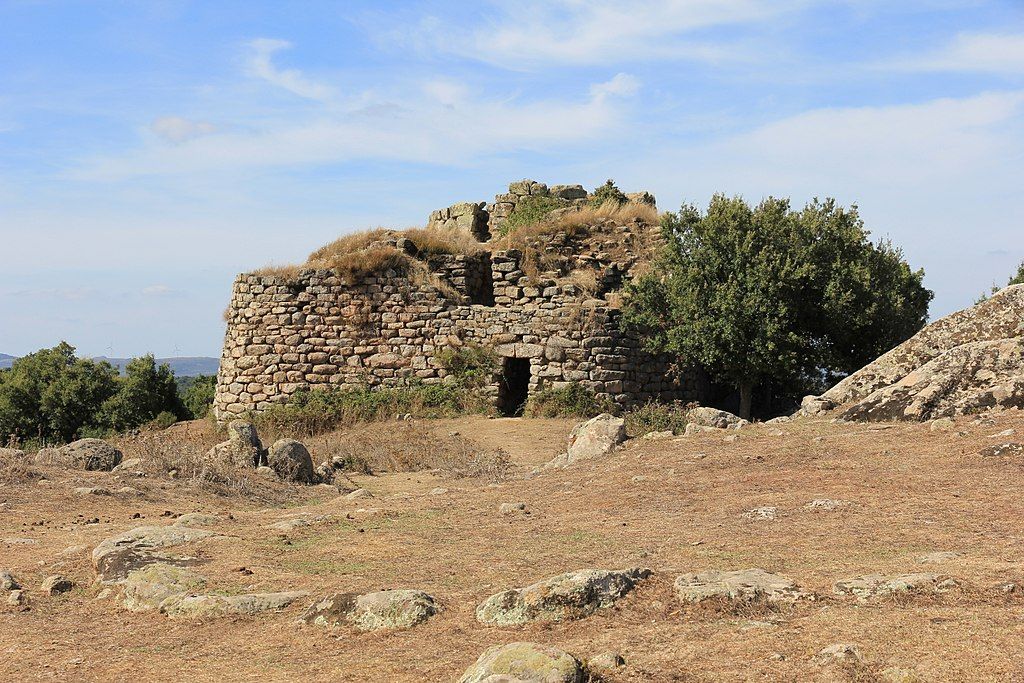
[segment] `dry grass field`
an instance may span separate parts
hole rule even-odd
[[[426,422],[442,440],[455,432],[484,451],[504,450],[512,464],[504,481],[453,477],[445,471],[352,475],[333,486],[302,487],[258,481],[249,487],[199,485],[191,478],[17,467],[0,470],[0,563],[25,587],[26,606],[0,606],[0,680],[289,681],[454,681],[490,645],[522,640],[555,645],[584,658],[614,649],[628,662],[603,681],[1023,681],[1024,597],[999,585],[1024,582],[1024,460],[1020,455],[981,457],[978,450],[1009,438],[991,436],[1009,428],[1024,436],[1024,414],[1013,411],[980,420],[960,418],[951,430],[933,431],[920,424],[838,424],[811,419],[663,440],[631,440],[607,457],[532,476],[530,470],[561,452],[572,423],[558,420],[464,418]],[[307,590],[311,597],[278,612],[192,621],[126,611],[95,582],[89,553],[101,540],[143,524],[170,524],[178,514],[199,511],[222,516],[212,528],[226,537],[188,547],[215,592]],[[509,628],[480,625],[473,614],[477,603],[494,593],[578,568],[650,567],[655,574],[614,606],[577,621]],[[428,622],[407,630],[371,633],[298,625],[295,618],[318,594],[415,587],[436,596],[443,611]],[[791,608],[682,608],[671,588],[678,573],[751,567],[784,574],[820,596]],[[832,592],[835,581],[864,573],[901,574],[925,570],[959,579],[963,589],[936,596],[919,596],[861,604]],[[813,658],[824,646],[856,643],[865,661],[847,666],[816,663]],[[46,576],[59,573],[75,582],[73,591],[50,598],[39,589]],[[316,462],[326,458],[340,434],[308,440]],[[278,521],[304,514],[313,523],[286,531],[268,528]],[[776,507],[776,519],[749,519],[745,510]],[[815,498],[846,501],[833,510],[807,508]],[[526,513],[501,515],[500,504],[523,501]],[[343,494],[359,485],[374,497],[348,501]],[[924,565],[920,557],[945,550],[958,555]],[[79,495],[73,489],[102,486],[113,495]],[[197,422],[188,438],[206,438]],[[116,492],[128,485],[140,494]]]

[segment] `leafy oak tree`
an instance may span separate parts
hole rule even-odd
[[[690,204],[664,216],[662,225],[667,244],[654,269],[628,286],[624,312],[626,324],[641,331],[649,350],[676,354],[683,363],[701,366],[718,380],[732,384],[739,392],[741,417],[750,417],[754,389],[765,384],[807,390],[833,376],[849,373],[912,335],[924,324],[932,293],[922,286],[923,271],[912,271],[889,241],[872,244],[855,207],[844,209],[831,199],[809,203],[802,211],[793,211],[787,199],[767,198],[754,208],[741,198],[715,195],[705,212]]]

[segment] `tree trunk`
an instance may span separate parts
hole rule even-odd
[[[753,390],[753,384],[749,382],[744,382],[739,385],[740,399],[740,408],[739,417],[749,421],[751,418],[752,396]]]

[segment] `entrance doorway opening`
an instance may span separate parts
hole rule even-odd
[[[528,396],[530,376],[530,364],[529,359],[505,357],[502,363],[502,374],[498,400],[498,409],[503,416],[517,416],[522,415],[524,406]]]

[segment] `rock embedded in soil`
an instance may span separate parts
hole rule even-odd
[[[458,683],[583,683],[586,675],[582,665],[576,657],[556,647],[527,642],[515,642],[496,646],[487,649],[469,669],[463,674]]]
[[[112,495],[108,489],[101,487],[77,487],[72,490],[76,495],[87,496],[91,495],[106,496]]]
[[[888,577],[877,574],[859,576],[837,582],[833,588],[837,594],[854,596],[861,600],[904,594],[932,594],[948,592],[959,588],[958,581],[947,576],[931,573],[912,573]]]
[[[697,603],[715,599],[731,601],[763,601],[769,603],[793,603],[799,600],[814,598],[813,594],[804,591],[792,580],[786,577],[768,572],[758,567],[739,571],[710,571],[679,576],[674,583],[674,589],[677,596],[683,603]]]
[[[199,527],[214,525],[222,521],[222,519],[219,515],[197,512],[183,514],[174,520],[173,526]]]
[[[3,569],[5,570],[0,570],[0,590],[10,591],[19,589],[20,587],[18,583],[14,578],[12,574],[9,570]]]
[[[1013,442],[1009,442],[987,447],[979,451],[979,455],[986,457],[993,457],[1012,456],[1024,454],[1024,444]]]
[[[369,491],[364,488],[359,488],[345,495],[344,498],[347,500],[356,500],[364,498],[372,498],[373,496]]]
[[[855,644],[849,643],[836,643],[826,647],[821,650],[814,656],[813,661],[820,665],[856,663],[863,662],[863,657]]]
[[[588,659],[586,665],[586,669],[591,675],[604,676],[610,675],[620,668],[626,665],[626,661],[622,655],[617,652],[604,652]]]
[[[438,612],[435,599],[424,591],[399,589],[373,592],[365,594],[341,593],[328,596],[311,605],[300,617],[300,622],[325,627],[334,627],[350,625],[361,631],[410,628],[426,621]]]
[[[960,553],[953,551],[938,551],[936,552],[928,553],[917,558],[918,562],[923,564],[940,563],[946,562],[958,559],[962,556]]]
[[[76,441],[59,448],[46,448],[39,451],[34,460],[34,464],[55,466],[92,471],[110,471],[122,461],[122,452],[102,439],[88,438]]]
[[[172,525],[170,526],[147,526],[139,527],[102,541],[93,551],[92,558],[98,581],[104,584],[122,583],[130,572],[158,561],[180,564],[188,560],[177,561],[155,551],[161,549],[199,541],[220,536],[216,532],[184,526]]]
[[[140,569],[129,572],[122,588],[121,604],[130,611],[144,611],[157,610],[163,602],[169,598],[199,591],[205,587],[206,581],[204,577],[187,568],[157,561]]]
[[[778,511],[776,507],[772,506],[764,506],[762,507],[754,508],[743,513],[742,516],[747,519],[756,520],[769,521],[776,520],[778,516]]]
[[[15,589],[10,592],[7,597],[6,602],[7,606],[18,607],[22,606],[25,602],[24,592],[20,589]]]
[[[652,572],[648,569],[633,568],[622,570],[607,570],[593,569],[571,572],[556,576],[520,589],[511,589],[491,596],[481,603],[476,610],[477,619],[481,622],[501,626],[511,626],[540,621],[545,622],[569,620],[586,617],[600,609],[609,607],[633,590],[640,581],[649,577]]]
[[[733,414],[720,410],[708,407],[697,407],[688,411],[686,416],[688,423],[701,427],[708,427],[718,429],[738,429],[747,424],[747,421]]]
[[[830,511],[850,505],[849,501],[834,499],[815,499],[803,506],[807,509],[817,511]]]
[[[604,456],[611,452],[627,438],[624,419],[605,413],[575,426],[570,434],[568,448],[566,452],[550,461],[546,467],[560,467],[580,461]]]
[[[71,591],[74,586],[73,582],[60,575],[53,575],[46,578],[41,585],[41,589],[44,594],[52,596]]]
[[[235,615],[250,615],[262,612],[282,609],[309,594],[304,591],[289,591],[291,592],[265,593],[227,596],[210,594],[204,595],[186,595],[172,596],[162,601],[159,610],[170,618],[199,618]]]
[[[510,515],[526,511],[526,504],[522,502],[516,502],[514,503],[502,503],[499,508],[499,513],[503,515]]]
[[[291,439],[280,439],[270,447],[267,457],[267,463],[282,480],[308,484],[315,480],[313,463],[309,452],[305,445],[298,441]]]

